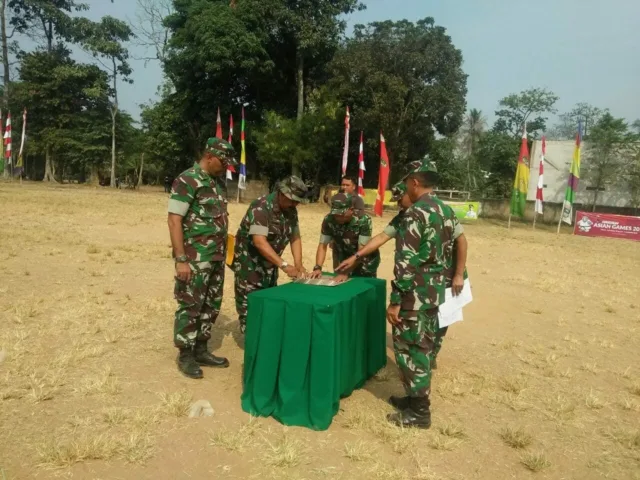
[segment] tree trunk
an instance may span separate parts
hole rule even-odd
[[[141,156],[141,163],[140,167],[138,180],[137,184],[137,188],[140,188],[142,185],[143,172],[144,160],[145,153],[142,153]]]
[[[51,150],[51,146],[47,144],[46,148],[45,159],[45,171],[43,181],[57,183],[54,175],[53,160]]]
[[[297,120],[299,123],[302,119],[304,114],[304,56],[299,46],[296,51],[296,70],[297,92]],[[292,173],[295,175],[300,176],[300,167],[294,163],[292,165]]]
[[[599,188],[596,188],[595,192],[594,190],[594,198],[592,208],[592,212],[595,212],[596,210],[597,201],[599,193]]]
[[[114,105],[112,109],[112,151],[111,174],[110,185],[112,188],[116,188],[116,169],[115,171],[116,165],[116,118],[118,106]]]

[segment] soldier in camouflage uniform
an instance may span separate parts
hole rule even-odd
[[[226,240],[228,229],[227,201],[224,195],[225,186],[221,176],[225,174],[228,165],[237,166],[233,148],[228,142],[215,138],[209,138],[203,155],[198,163],[178,176],[173,183],[168,208],[168,222],[176,267],[176,277],[174,295],[178,303],[174,325],[174,345],[179,348],[178,367],[182,373],[191,378],[203,378],[203,373],[200,366],[229,367],[229,360],[211,355],[206,346],[210,338],[211,326],[215,322],[220,311],[223,293],[225,266]]]
[[[466,267],[467,251],[468,246],[463,227],[460,223],[453,209],[437,197],[432,191],[428,197],[428,201],[438,212],[444,219],[448,237],[452,238],[452,243],[446,246],[446,261],[444,274],[446,283],[446,288],[451,288],[454,296],[460,294],[464,285],[464,281],[468,278]],[[421,165],[425,172],[431,174],[434,182],[438,179],[435,163],[431,162],[428,156],[421,161],[411,163],[409,167],[412,171],[418,169]],[[434,354],[432,364],[432,369],[437,369],[437,357],[442,347],[443,340],[448,330],[448,327],[438,329],[436,336]]]
[[[425,165],[421,164],[418,168],[412,170],[405,179],[408,194],[413,205],[407,209],[399,223],[396,234],[396,248],[394,274],[390,304],[387,310],[387,317],[393,328],[394,350],[406,393],[406,397],[390,397],[389,402],[400,411],[387,417],[389,421],[399,426],[429,428],[431,424],[430,402],[431,366],[438,327],[438,308],[444,301],[445,286],[446,248],[452,241],[444,219],[428,200],[434,184]]]
[[[326,257],[327,247],[332,241],[334,245],[334,255],[340,262],[353,255],[359,260],[358,266],[350,273],[344,272],[338,276],[338,280],[344,279],[349,275],[360,277],[367,277],[376,278],[380,260],[379,252],[375,251],[369,255],[363,256],[359,255],[358,251],[371,240],[372,230],[372,220],[367,214],[356,212],[354,208],[352,195],[348,193],[337,193],[331,200],[331,211],[323,220],[315,264],[312,277],[319,278],[322,274],[322,267]]]
[[[395,237],[398,227],[406,209],[411,206],[411,202],[406,192],[406,185],[402,181],[392,187],[391,192],[392,193],[391,200],[397,202],[400,210],[398,214],[391,220],[383,232],[374,237],[364,246],[358,251],[358,255],[353,255],[340,263],[336,268],[336,272],[343,272],[352,270],[356,265],[361,257],[370,255],[376,252],[386,243],[390,240]]]
[[[294,175],[278,183],[276,191],[252,201],[242,221],[236,235],[233,265],[235,276],[235,287],[236,309],[239,316],[240,329],[243,334],[246,328],[247,308],[247,295],[254,291],[276,286],[279,270],[294,278],[306,273],[302,263],[302,246],[299,227],[297,208],[298,203],[309,203],[306,198],[307,188],[303,181]],[[281,258],[283,251],[290,242],[295,265],[291,266]]]
[[[452,208],[440,200],[434,193],[431,191],[427,200],[433,208],[437,210],[445,222],[445,227],[453,239],[453,248],[446,247],[446,263],[445,272],[446,288],[452,288],[454,296],[459,294],[466,279],[468,278],[466,269],[467,243],[462,227]],[[411,204],[404,182],[400,182],[392,188],[392,201],[398,201],[400,211],[391,221],[382,233],[373,238],[359,253],[365,255],[372,253],[396,235],[398,227],[404,212]],[[435,165],[426,158],[421,161],[413,162],[409,165],[409,171],[417,170],[424,163],[423,171],[431,174],[435,184],[437,172]],[[441,349],[448,327],[439,329],[436,335],[433,360],[431,364],[432,371],[437,368],[437,356]],[[354,255],[339,265],[338,271],[343,271],[352,268],[357,259]]]

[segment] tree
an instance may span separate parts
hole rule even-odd
[[[137,0],[136,22],[130,25],[137,38],[136,44],[141,47],[147,52],[151,49],[155,54],[152,56],[148,56],[141,58],[147,62],[152,60],[164,63],[167,56],[167,52],[170,36],[170,30],[164,25],[164,19],[171,16],[175,12],[172,0]]]
[[[555,140],[570,140],[575,138],[577,132],[578,124],[582,124],[583,139],[587,140],[592,126],[596,124],[602,116],[607,110],[603,110],[585,103],[578,103],[572,110],[563,114],[559,115],[560,122],[553,127],[546,136]]]
[[[19,68],[20,82],[15,84],[12,99],[14,110],[25,105],[29,112],[29,150],[37,154],[44,154],[45,162],[46,180],[55,181],[56,165],[57,157],[61,166],[70,165],[81,171],[88,166],[97,169],[108,151],[109,128],[108,123],[101,120],[108,113],[108,100],[109,88],[107,75],[96,66],[78,63],[70,58],[70,52],[61,45],[56,45],[51,52],[39,49],[22,57]]]
[[[297,90],[297,121],[302,118],[304,110],[305,88],[304,80],[306,60],[326,49],[335,50],[338,45],[339,37],[344,31],[346,22],[338,17],[342,15],[351,13],[356,10],[361,10],[366,8],[356,0],[286,0],[277,2],[280,7],[276,14],[282,39],[291,38],[295,46],[295,74]]]
[[[133,83],[130,78],[132,70],[128,62],[129,52],[122,44],[129,41],[133,34],[128,25],[124,22],[109,16],[104,16],[100,23],[94,26],[92,34],[86,41],[86,47],[97,57],[101,57],[106,60],[108,64],[101,64],[108,69],[112,85],[113,100],[110,107],[112,122],[112,153],[111,176],[111,187],[116,189],[116,120],[119,108],[117,82],[119,76],[124,82]]]
[[[591,134],[586,153],[585,172],[585,177],[594,191],[592,206],[594,212],[597,205],[599,194],[609,182],[620,175],[625,174],[629,164],[631,149],[635,136],[629,132],[628,126],[623,118],[615,118],[609,113],[605,113],[591,130]]]
[[[486,133],[482,136],[478,145],[477,160],[480,171],[482,173],[481,184],[481,188],[482,192],[485,197],[506,198],[510,196],[518,157],[518,150],[520,142],[507,133],[492,131]]]
[[[480,141],[485,130],[487,123],[481,111],[476,109],[471,109],[465,118],[459,134],[460,136],[460,144],[462,155],[466,165],[466,173],[464,180],[465,189],[477,189],[478,185],[475,165],[476,156]]]
[[[522,134],[524,124],[527,123],[527,132],[535,138],[537,138],[541,132],[545,131],[547,118],[544,114],[556,113],[554,106],[559,97],[547,90],[538,88],[534,88],[523,91],[518,94],[511,94],[501,100],[499,104],[501,108],[495,112],[497,119],[493,128],[495,132],[507,133],[511,135],[515,138],[520,138]]]
[[[404,20],[398,22],[388,21],[354,26],[354,36],[346,41],[343,47],[337,54],[330,68],[331,78],[327,85],[343,105],[351,106],[353,130],[364,130],[366,138],[378,139],[380,130],[384,132],[390,158],[392,176],[397,179],[407,161],[422,158],[432,147],[436,133],[449,136],[457,132],[462,123],[465,107],[466,84],[467,78],[462,69],[462,54],[452,43],[444,28],[436,25],[433,18],[427,18],[414,23]]]
[[[54,49],[58,43],[64,46],[64,42],[74,42],[83,39],[86,34],[86,27],[89,23],[86,19],[70,16],[74,12],[85,11],[89,8],[87,4],[79,3],[75,0],[8,0],[8,6],[12,11],[11,23],[19,33],[25,34],[45,48],[45,51],[55,57]],[[51,144],[47,149],[45,166],[44,181],[56,182],[53,170]]]
[[[267,112],[265,125],[255,133],[258,156],[263,172],[267,177],[271,186],[290,172],[292,164],[303,178],[317,183],[327,181],[333,178],[334,170],[327,167],[333,162],[338,165],[339,142],[342,126],[339,118],[343,113],[340,103],[328,94],[325,90],[310,93],[309,110],[301,120],[289,118],[274,112]]]
[[[630,162],[627,175],[627,183],[631,199],[631,203],[637,214],[637,211],[640,207],[640,148],[637,143],[634,143]],[[640,140],[636,135],[636,142]]]

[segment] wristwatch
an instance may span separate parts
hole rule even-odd
[[[316,265],[313,267],[313,271],[317,271],[320,270],[320,271],[322,270],[322,266],[318,265]]]
[[[289,266],[287,262],[285,261],[283,261],[279,268],[282,270],[286,269]]]
[[[188,259],[186,255],[181,255],[177,257],[176,256],[175,261],[177,263],[185,263],[189,260]]]
[[[362,256],[358,253],[356,253],[355,256],[356,260],[359,260],[361,257]]]

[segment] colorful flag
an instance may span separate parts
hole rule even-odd
[[[528,161],[529,157],[526,130],[526,124],[523,131],[521,146],[517,168],[512,193],[510,212],[509,214],[524,217],[525,211],[529,179],[529,166]]]
[[[378,216],[382,216],[383,212],[383,207],[386,189],[387,189],[388,180],[390,173],[390,169],[385,140],[381,131],[380,136],[380,161],[379,180],[378,191],[374,208],[374,213]]]
[[[539,214],[543,214],[543,189],[544,183],[543,179],[544,165],[544,161],[546,153],[546,139],[543,135],[542,140],[542,154],[540,159],[538,181],[536,193],[535,212]]]
[[[228,139],[228,143],[232,144],[233,132],[233,115],[230,115],[230,126]],[[228,180],[232,180],[232,173],[236,173],[235,172],[234,166],[228,165],[226,173],[226,179]]]
[[[581,152],[582,127],[580,121],[578,125],[578,131],[576,137],[576,142],[568,180],[568,184],[566,189],[561,220],[562,221],[570,225],[572,224],[573,210],[573,205],[579,181],[580,174]]]
[[[2,122],[2,112],[0,108],[0,138],[4,138],[4,130]],[[0,173],[4,173],[4,155],[0,155]]]
[[[9,112],[8,114],[5,132],[4,135],[5,154],[6,162],[6,166],[10,166],[12,162],[12,143],[11,120],[11,113]]]
[[[358,195],[364,198],[364,192],[363,183],[365,168],[363,149],[363,132],[361,131],[359,151],[359,163],[358,186]]]
[[[224,138],[223,137],[222,134],[222,130],[220,112],[220,108],[218,108],[216,123],[216,137],[220,139]]]
[[[348,159],[349,134],[350,128],[350,118],[349,107],[346,108],[345,124],[345,128],[344,147],[342,161],[342,176],[344,177],[346,174]]]
[[[246,189],[246,162],[245,139],[245,120],[244,107],[242,107],[241,130],[241,148],[240,169],[238,183],[238,189]]]
[[[22,131],[21,139],[21,143],[18,157],[14,171],[14,176],[21,176],[23,171],[23,154],[25,142],[26,132],[26,127],[27,111],[25,107],[23,114]]]

